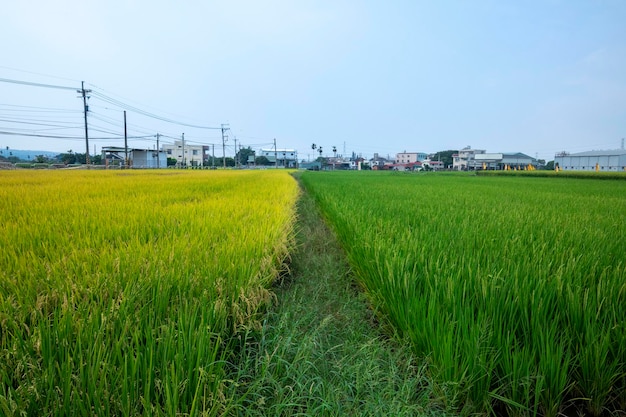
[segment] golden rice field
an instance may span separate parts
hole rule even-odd
[[[269,289],[292,245],[298,187],[293,178],[285,171],[234,172],[230,171],[115,171],[9,171],[0,174],[0,415],[217,415],[224,411],[221,399],[225,362],[240,331],[256,326],[261,311],[271,300]]]

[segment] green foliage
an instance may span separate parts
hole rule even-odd
[[[253,155],[254,157],[255,153],[250,146],[246,148],[241,148],[238,153],[237,151],[236,160],[239,166],[247,166],[248,164],[248,157]]]
[[[76,154],[70,151],[67,153],[62,153],[57,156],[57,160],[66,165],[73,164],[77,163],[77,159]]]
[[[302,180],[334,227],[364,288],[383,323],[400,337],[411,341],[416,356],[428,359],[440,403],[457,408],[462,413],[556,416],[571,404],[596,416],[608,411],[624,411],[626,386],[626,328],[624,323],[626,300],[626,254],[623,249],[626,220],[626,182],[568,178],[456,175],[407,175],[380,173],[305,173]]]
[[[267,166],[272,165],[272,164],[267,157],[263,156],[257,156],[255,159],[255,164],[261,166]]]
[[[438,151],[431,160],[439,161],[439,160],[443,163],[444,167],[447,167],[453,165],[453,159],[452,155],[458,153],[458,150],[448,150],[444,151]]]
[[[235,165],[235,159],[231,157],[226,157],[225,159],[226,163],[226,167],[234,167]],[[224,166],[224,158],[220,157],[216,157],[215,160],[215,166],[219,168]]]

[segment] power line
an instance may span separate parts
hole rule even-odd
[[[82,111],[73,109],[65,109],[46,107],[40,107],[19,105],[0,103],[0,108],[2,111],[19,112],[47,113],[78,113]],[[1,108],[3,107],[10,107],[8,108]]]
[[[56,127],[61,128],[66,127],[64,128],[69,128],[78,127],[76,126],[63,126],[45,123],[40,123],[29,121],[16,120],[6,119],[1,119],[0,117],[0,121],[8,122],[16,124],[23,124],[39,126]],[[62,122],[56,122],[59,123],[64,123]],[[71,122],[67,122],[65,123],[69,123]]]
[[[45,135],[39,134],[33,134],[16,132],[0,131],[0,135],[24,136],[29,137],[49,138],[54,139],[80,140],[84,140],[84,137],[76,136]],[[89,139],[96,140],[118,140],[123,139],[123,136],[118,136],[116,137],[94,137]],[[156,137],[153,135],[151,136],[129,136],[128,139],[144,139]]]
[[[17,136],[72,140],[79,140],[79,136],[67,135],[38,134],[41,130],[64,129],[79,129],[78,120],[62,121],[58,119],[74,117],[78,112],[84,115],[86,156],[89,154],[87,116],[90,115],[94,118],[114,127],[121,126],[121,122],[100,112],[94,112],[93,108],[103,108],[97,105],[90,108],[87,103],[87,99],[94,99],[154,120],[158,120],[173,125],[189,127],[196,129],[221,131],[224,141],[224,125],[217,127],[188,122],[154,113],[109,96],[99,91],[95,91],[85,88],[85,83],[81,81],[81,87],[77,89],[69,86],[34,82],[5,78],[0,78],[0,82],[44,88],[78,91],[83,102],[83,110],[70,110],[48,107],[24,106],[13,104],[0,104],[0,122],[32,126],[30,130],[5,127],[0,134]],[[132,124],[127,124],[130,129],[140,134],[129,137],[135,139],[154,138],[152,132],[167,133],[161,136],[178,140],[179,136],[172,133],[164,132],[162,128],[155,128]],[[219,141],[219,137],[207,138],[203,135],[195,135],[191,133],[187,139],[195,139],[201,144],[214,145]],[[92,124],[90,128],[97,132],[116,135],[111,128]],[[100,140],[114,140],[118,137],[109,138],[93,138]],[[43,127],[48,129],[37,129],[37,127]],[[113,110],[106,107],[102,107],[106,110]]]
[[[142,115],[162,121],[173,124],[189,127],[201,129],[207,129],[220,130],[222,127],[217,127],[205,126],[182,122],[154,114],[122,102],[107,96],[97,91],[93,91],[91,95],[101,100],[117,106],[127,110],[133,111]]]
[[[32,86],[39,87],[59,89],[70,90],[76,90],[76,88],[74,87],[70,87],[57,85],[38,83],[31,82],[19,80],[15,80],[3,78],[0,78],[0,82],[12,83],[16,84]]]
[[[60,79],[60,80],[76,82],[77,83],[80,81],[72,79],[69,78],[56,76],[47,74],[30,71],[25,70],[6,66],[0,66],[0,68],[7,69],[13,71],[30,74],[42,76],[50,78]]]

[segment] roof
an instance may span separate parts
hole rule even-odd
[[[503,158],[524,158],[533,159],[532,157],[520,152],[515,152],[517,153],[503,153]]]
[[[475,160],[477,161],[490,160],[500,160],[504,157],[502,153],[485,153],[483,154],[476,154],[475,156]]]
[[[261,148],[261,152],[271,152],[284,153],[288,152],[291,153],[295,153],[296,151],[295,149],[281,148],[273,149],[275,148]]]
[[[125,152],[126,148],[122,147],[110,146],[104,146],[103,148],[102,146],[102,151],[107,152]],[[156,152],[158,151],[156,149],[152,149],[132,148],[128,148],[128,152],[138,151],[145,152]],[[163,150],[159,150],[158,152],[162,153],[164,152]]]
[[[559,155],[556,157],[571,156],[577,157],[592,156],[619,156],[626,155],[626,150],[622,149],[618,149],[616,150],[595,150],[576,153],[564,155]]]

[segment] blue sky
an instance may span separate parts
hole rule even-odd
[[[626,0],[468,1],[242,1],[122,1],[34,0],[7,3],[0,18],[0,78],[79,88],[82,80],[94,93],[90,99],[90,152],[103,146],[123,144],[122,110],[127,109],[129,146],[154,148],[156,132],[165,135],[161,141],[172,141],[184,132],[188,142],[221,144],[220,130],[194,128],[187,125],[219,127],[226,122],[230,127],[227,153],[233,154],[234,143],[255,148],[270,146],[275,137],[278,147],[297,148],[301,159],[313,158],[312,142],[322,146],[327,156],[335,145],[340,153],[395,155],[403,151],[433,152],[470,146],[490,152],[521,152],[551,161],[556,152],[619,148],[626,133]],[[85,152],[80,101],[75,91],[0,82],[0,131],[41,136],[0,135],[0,147]],[[169,123],[137,113],[130,106],[179,123]]]

